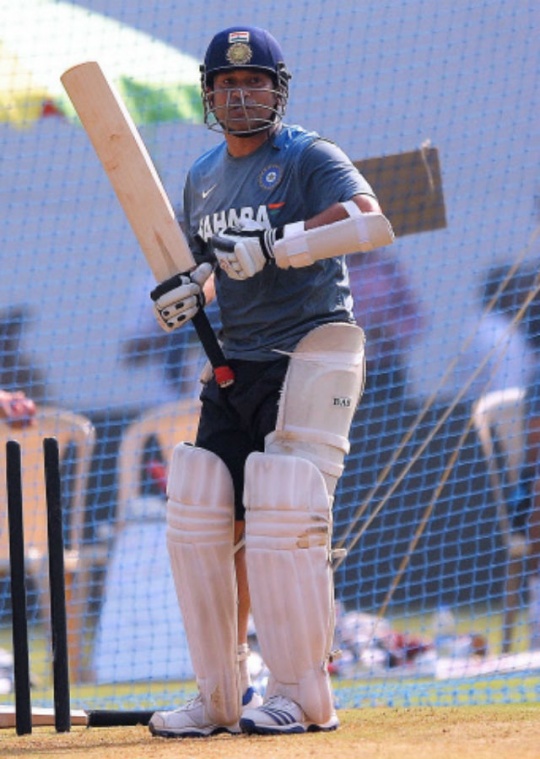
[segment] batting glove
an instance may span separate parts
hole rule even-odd
[[[202,263],[190,274],[177,274],[158,285],[150,294],[153,301],[154,313],[159,324],[164,331],[171,332],[191,320],[200,309],[204,307],[205,301],[203,286],[212,273],[212,267],[210,263]]]
[[[229,228],[224,233],[212,236],[212,248],[220,267],[231,279],[240,280],[248,279],[261,271],[268,262],[274,260],[274,244],[283,234],[282,228],[270,229],[251,229],[245,228]]]

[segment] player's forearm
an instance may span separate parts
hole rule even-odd
[[[334,203],[322,212],[304,221],[304,227],[306,231],[319,227],[331,224],[345,219],[349,216],[342,203]],[[381,208],[375,197],[363,194],[353,196],[352,201],[358,206],[359,210],[363,213],[373,212],[382,213]]]
[[[391,244],[394,240],[394,234],[389,221],[380,210],[363,211],[357,200],[354,199],[337,205],[342,209],[331,207],[323,214],[309,220],[308,224],[302,221],[287,225],[276,232],[276,239],[272,249],[272,254],[278,267],[283,268],[297,268],[311,265],[317,261],[332,257],[346,255],[358,252],[367,252]],[[343,217],[324,224],[318,224],[321,217],[329,218],[333,214]]]
[[[241,228],[228,229],[212,238],[212,248],[219,265],[231,279],[241,280],[249,278],[260,272],[270,261],[282,269],[307,267],[320,260],[360,252],[366,252],[391,244],[394,239],[392,227],[381,211],[376,199],[366,195],[357,195],[351,200],[334,204],[321,213],[307,220],[297,221],[278,228],[265,229],[256,223],[244,224]]]

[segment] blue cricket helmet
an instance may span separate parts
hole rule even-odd
[[[263,29],[251,26],[234,26],[217,33],[209,44],[201,71],[205,74],[206,84],[211,86],[213,75],[219,72],[237,68],[253,68],[269,72],[277,79],[286,69],[282,50],[278,42],[270,33]]]
[[[267,31],[259,27],[238,25],[218,32],[210,42],[205,55],[204,62],[201,66],[201,85],[205,122],[210,129],[223,131],[223,126],[218,120],[214,111],[211,94],[214,78],[217,73],[237,69],[250,68],[267,72],[273,79],[277,98],[275,107],[266,123],[244,133],[248,134],[268,128],[280,121],[285,111],[288,98],[290,74],[286,67],[282,50],[276,39]]]

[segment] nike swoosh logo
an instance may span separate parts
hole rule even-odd
[[[216,188],[217,184],[214,184],[214,185],[207,189],[202,191],[202,198],[204,199],[208,197],[212,191]]]

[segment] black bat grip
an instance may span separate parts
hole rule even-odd
[[[192,316],[192,322],[201,343],[212,366],[214,371],[214,375],[219,386],[225,388],[234,383],[234,374],[231,368],[227,364],[225,357],[214,332],[211,326],[207,316],[201,306],[193,318]],[[151,297],[154,302],[158,300],[161,296],[169,292],[184,283],[184,278],[189,276],[189,274],[176,274],[156,286],[151,293]]]
[[[219,386],[223,388],[227,387],[234,383],[234,374],[231,368],[227,364],[226,360],[220,345],[204,310],[200,308],[192,319],[192,322],[200,341],[211,364],[214,371],[214,375]]]
[[[87,712],[87,727],[119,727],[126,726],[148,725],[152,716],[156,710],[141,710],[125,711],[103,710],[92,710]]]

